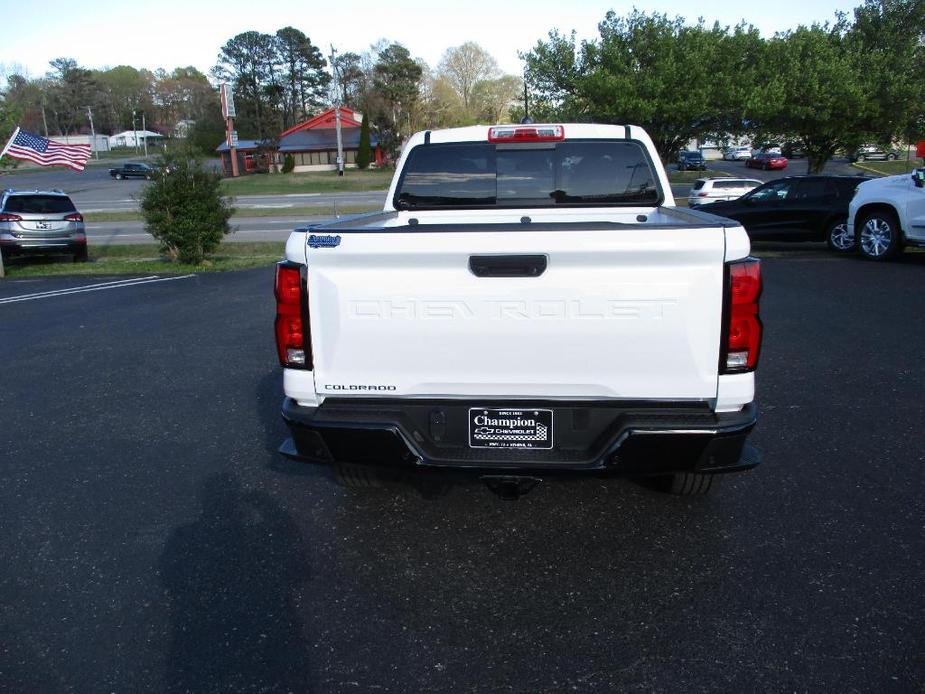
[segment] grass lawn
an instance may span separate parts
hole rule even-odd
[[[911,173],[914,169],[922,167],[922,160],[917,158],[911,160],[881,161],[866,161],[862,163],[853,163],[852,166],[866,172],[872,173],[882,176],[899,175],[897,174]]]
[[[235,219],[246,218],[279,217],[335,217],[334,205],[327,205],[297,206],[286,208],[246,208],[238,209],[231,220],[232,225]],[[132,221],[144,221],[140,212],[128,211],[104,212],[85,213],[84,218],[87,223],[125,222]],[[338,205],[335,212],[339,215],[355,214],[382,210],[380,205]]]
[[[153,274],[162,275],[230,271],[271,265],[283,257],[286,242],[225,243],[201,265],[183,265],[173,263],[161,256],[156,245],[122,245],[90,248],[90,263],[75,263],[61,256],[18,257],[5,264],[6,276],[11,279],[44,276],[89,275]]]
[[[376,191],[388,189],[393,173],[392,169],[378,170],[367,170],[347,169],[342,177],[334,171],[313,172],[282,174],[259,174],[243,176],[236,179],[226,178],[222,180],[222,188],[227,195],[259,195],[274,194]]]

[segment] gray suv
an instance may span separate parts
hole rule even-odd
[[[85,262],[87,258],[87,244],[83,216],[78,212],[70,198],[61,191],[16,191],[8,189],[3,191],[0,200],[0,251],[5,259],[14,254],[39,253],[67,253],[73,255],[74,262]]]

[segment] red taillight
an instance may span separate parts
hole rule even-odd
[[[708,193],[704,192],[702,192],[697,194],[697,197],[708,197]]]
[[[288,367],[312,368],[310,337],[304,321],[307,313],[307,300],[303,294],[305,287],[300,265],[286,261],[277,264],[275,284],[276,308],[275,330],[278,354],[281,365]]]
[[[564,139],[564,128],[560,125],[514,125],[510,126],[494,126],[489,129],[488,136],[488,142],[527,142],[558,141]]]
[[[85,220],[80,213],[72,213],[65,216],[64,219],[65,221],[76,222],[82,222]]]
[[[22,221],[22,217],[18,215],[9,213],[0,213],[0,222],[18,221]]]
[[[723,357],[720,366],[723,373],[744,372],[754,370],[757,364],[762,338],[762,327],[759,316],[759,302],[762,286],[759,260],[751,257],[742,261],[734,262],[727,265],[727,294],[724,307],[726,334]]]

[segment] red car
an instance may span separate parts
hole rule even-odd
[[[789,161],[780,154],[768,152],[761,152],[749,158],[746,162],[746,167],[759,168],[764,170],[775,169],[785,169]]]

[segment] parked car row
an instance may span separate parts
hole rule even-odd
[[[697,179],[691,189],[688,198],[688,205],[692,208],[719,201],[732,200],[739,198],[753,189],[762,185],[761,181],[754,179],[727,178],[705,178]]]
[[[850,161],[855,162],[863,162],[867,160],[871,160],[892,161],[898,159],[900,152],[891,148],[886,148],[874,145],[864,145],[849,156]]]
[[[711,203],[701,208],[705,211],[741,222],[752,240],[799,241],[825,241],[833,251],[843,252],[853,250],[853,239],[847,239],[848,207],[855,190],[868,177],[850,176],[789,176],[759,185],[737,199]]]
[[[746,168],[756,168],[764,170],[781,170],[786,168],[788,163],[788,159],[778,152],[768,151],[762,151],[751,156],[745,163]]]
[[[679,171],[694,170],[706,170],[706,163],[701,152],[697,151],[681,151],[678,156],[677,167]]]
[[[858,252],[861,256],[873,260],[893,259],[905,246],[925,246],[925,168],[912,174],[878,178],[863,176],[790,176],[763,183],[748,179],[703,178],[695,182],[687,198],[690,207],[734,220],[742,224],[753,241],[825,241],[831,250],[840,253]]]
[[[751,160],[756,159],[761,153],[770,153],[780,155],[788,159],[806,158],[806,149],[802,142],[794,141],[789,141],[781,145],[769,143],[763,144],[750,148],[745,145],[730,146],[723,150],[723,159],[728,161]],[[883,160],[892,161],[898,159],[902,154],[898,149],[877,145],[865,144],[847,155],[850,162],[862,162],[868,160]]]

